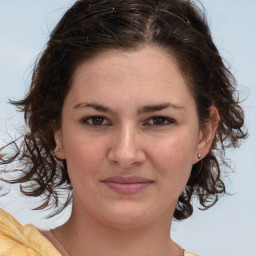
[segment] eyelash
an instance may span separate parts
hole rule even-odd
[[[142,124],[145,126],[152,126],[161,127],[170,125],[174,123],[175,121],[172,119],[162,116],[153,116],[148,119],[147,119],[145,123]],[[108,125],[112,125],[111,124],[105,117],[99,116],[92,116],[82,119],[82,123],[86,124],[85,125],[97,127]],[[161,119],[162,123],[158,124],[154,123],[154,120],[155,121],[160,121]],[[94,121],[100,121],[98,120],[103,121],[99,124],[95,124]],[[152,122],[153,122],[153,123],[149,123]],[[105,122],[107,123],[104,123]]]
[[[82,119],[82,123],[87,124],[85,125],[99,127],[103,125],[110,125],[110,122],[108,121],[107,120],[105,117],[99,116],[92,116],[88,117],[84,119]],[[92,122],[97,121],[97,119],[99,119],[103,120],[103,123],[99,124],[95,124]],[[104,124],[105,120],[107,123]],[[91,120],[91,122],[88,121]]]
[[[149,118],[146,123],[146,124],[143,125],[155,126],[159,127],[166,126],[170,125],[174,123],[174,120],[163,116],[154,116],[150,118]],[[163,122],[160,124],[151,123],[150,125],[149,122],[149,121],[153,121],[154,122],[155,119],[155,121],[157,120],[159,121],[160,120]]]

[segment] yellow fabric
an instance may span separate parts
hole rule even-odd
[[[186,251],[184,251],[184,256],[197,256],[199,255]]]
[[[36,227],[30,224],[24,226],[19,223],[16,219],[6,212],[0,208],[0,256],[17,256],[15,255],[22,256],[62,256],[49,241],[40,233]]]
[[[30,224],[24,226],[19,223],[15,218],[8,213],[1,209],[0,210],[0,256],[17,256],[15,255],[22,256],[62,256],[53,245],[40,233],[36,227]],[[186,251],[185,251],[183,256],[197,256],[196,254]]]

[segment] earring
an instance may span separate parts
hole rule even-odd
[[[197,155],[198,159],[201,159],[202,156],[201,153],[198,153]]]
[[[59,146],[59,150],[63,149],[63,147],[61,146]]]

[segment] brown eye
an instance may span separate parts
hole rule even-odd
[[[169,125],[175,122],[172,119],[160,116],[158,116],[150,118],[148,122],[147,121],[147,125],[156,126],[164,126]]]
[[[89,117],[83,120],[83,124],[84,123],[88,125],[95,126],[108,125],[109,123],[104,117],[98,116],[91,116],[93,117]]]
[[[95,117],[91,118],[92,120],[92,124],[95,125],[99,125],[103,124],[104,120],[104,118],[100,117]]]
[[[156,125],[161,125],[165,124],[166,120],[165,118],[161,117],[154,117],[153,119],[153,123]]]

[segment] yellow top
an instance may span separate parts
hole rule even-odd
[[[0,210],[0,256],[17,256],[15,255],[22,256],[62,256],[53,245],[46,237],[42,235],[36,227],[30,224],[24,226],[19,223],[15,218],[8,213],[1,209]],[[198,255],[185,251],[183,256],[196,256]]]
[[[30,224],[24,226],[19,223],[15,218],[6,212],[0,209],[0,256],[12,256],[16,255],[23,256],[62,256],[55,248],[39,231],[36,227]]]
[[[198,256],[198,255],[191,252],[189,252],[185,250],[184,252],[184,256]]]

